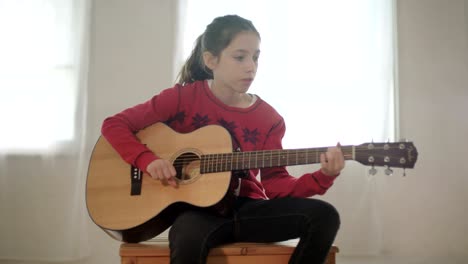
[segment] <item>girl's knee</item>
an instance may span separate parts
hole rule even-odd
[[[337,229],[339,228],[341,223],[340,216],[338,211],[334,206],[330,205],[328,216],[328,221],[335,226],[336,230]]]
[[[319,209],[319,216],[323,225],[327,226],[334,229],[338,229],[340,226],[341,222],[339,213],[337,209],[331,204],[327,202],[320,200],[318,200],[320,204]]]

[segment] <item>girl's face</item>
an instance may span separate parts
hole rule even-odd
[[[246,31],[238,33],[227,47],[223,50],[219,56],[211,56],[210,59],[205,59],[206,65],[212,70],[214,78],[213,84],[219,91],[223,91],[223,93],[232,94],[246,93],[254,79],[257,71],[258,64],[260,39],[254,32]]]

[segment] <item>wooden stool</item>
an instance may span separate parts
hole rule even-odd
[[[290,245],[279,243],[268,244],[256,243],[234,243],[215,248],[211,250],[206,264],[258,264],[262,263],[277,264],[282,264],[287,263],[295,247],[294,245]],[[120,248],[121,264],[169,264],[169,249],[167,243],[141,243],[137,244],[123,243]],[[339,251],[337,247],[333,246],[330,251],[325,264],[336,264],[335,254]]]

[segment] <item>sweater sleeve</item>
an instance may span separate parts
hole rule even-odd
[[[149,100],[143,103],[124,110],[121,112],[107,118],[103,122],[101,132],[104,137],[127,163],[137,167],[141,170],[145,171],[148,164],[158,158],[151,150],[144,145],[140,143],[138,139],[135,135],[138,131],[148,126],[158,122],[163,122],[169,119],[170,116],[177,111],[178,89],[174,88],[170,88],[163,91]]]
[[[272,168],[266,168],[261,170],[261,179],[267,195],[270,198],[284,197],[288,196],[297,197],[310,197],[318,194],[323,195],[333,184],[335,177],[325,175],[319,170],[312,173],[307,173],[299,177],[295,177],[289,174],[285,167],[274,167]],[[285,133],[285,124],[283,119],[273,128],[272,128],[266,140],[264,150],[272,149],[282,149],[282,139]]]

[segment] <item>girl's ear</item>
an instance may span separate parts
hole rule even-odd
[[[206,52],[203,52],[203,60],[205,65],[211,70],[212,70],[216,67],[217,63],[217,57],[212,54],[212,53],[208,51],[204,51]]]

